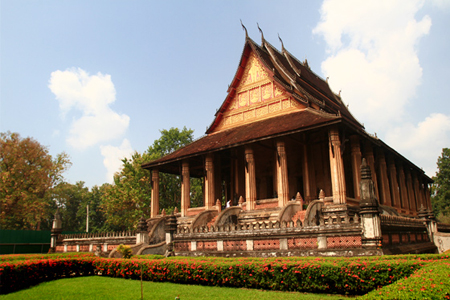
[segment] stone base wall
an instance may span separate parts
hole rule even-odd
[[[436,246],[430,238],[426,223],[422,219],[394,216],[381,215],[382,244],[383,252],[386,254],[427,253],[433,253],[437,252]]]
[[[130,246],[134,246],[136,243],[136,236],[135,232],[124,232],[116,233],[113,232],[109,233],[87,234],[81,234],[59,235],[56,244],[55,252],[63,253],[66,252],[90,252],[101,253],[104,255],[108,254],[121,244]]]

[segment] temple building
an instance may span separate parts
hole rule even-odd
[[[57,252],[90,250],[107,253],[112,257],[119,255],[115,249],[120,243],[133,245],[133,254],[204,255],[227,256],[333,256],[376,255],[402,253],[442,252],[450,248],[450,225],[437,223],[431,209],[429,185],[433,182],[422,170],[374,135],[367,133],[364,127],[350,112],[339,95],[332,91],[327,82],[313,72],[306,61],[301,62],[285,49],[281,40],[281,52],[267,42],[262,34],[261,46],[249,38],[246,31],[245,43],[235,76],[232,80],[225,99],[219,108],[205,136],[166,156],[143,164],[143,168],[150,171],[152,180],[151,215],[141,218],[137,232],[96,234],[61,235],[56,227],[51,238]],[[179,175],[181,180],[180,210],[168,216],[159,206],[159,180],[161,172]],[[191,207],[190,178],[203,178],[203,207]]]
[[[281,211],[298,193],[306,205],[318,197],[321,190],[325,195],[325,200],[337,204],[360,205],[360,169],[362,158],[366,158],[375,186],[375,194],[381,205],[391,208],[401,215],[416,216],[421,206],[431,210],[429,184],[433,182],[422,170],[375,136],[365,131],[364,127],[349,111],[340,96],[332,91],[327,82],[313,72],[306,61],[302,62],[297,59],[282,46],[280,51],[263,39],[260,46],[247,36],[237,71],[229,87],[227,97],[218,110],[212,123],[206,131],[206,135],[183,148],[160,159],[146,163],[142,167],[152,172],[153,186],[151,218],[160,214],[158,189],[160,172],[182,175],[181,218],[193,217],[205,210],[216,209],[217,198],[229,200],[236,206],[242,197],[244,211],[255,211],[268,208]],[[204,177],[204,208],[190,208],[189,177]]]

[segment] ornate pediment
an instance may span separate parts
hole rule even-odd
[[[243,72],[241,80],[236,88],[236,92],[225,108],[220,122],[214,131],[220,130],[236,126],[288,112],[305,108],[302,104],[292,98],[292,96],[282,88],[282,86],[276,83],[255,54],[251,52]]]

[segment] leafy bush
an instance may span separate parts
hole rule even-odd
[[[152,254],[148,254],[146,255],[137,255],[133,256],[133,258],[138,259],[163,259],[167,258],[163,255]]]
[[[117,249],[118,252],[122,254],[123,258],[128,259],[132,257],[132,251],[130,247],[126,245],[120,244],[118,248]]]
[[[407,294],[409,299],[450,299],[450,274],[449,270],[450,266],[450,262],[448,259],[447,261],[433,262],[421,269],[414,272],[410,277],[401,279],[394,284],[373,291],[364,296],[362,299],[401,299]]]
[[[95,253],[83,252],[68,252],[67,253],[63,253],[41,254],[16,254],[0,255],[0,263],[9,261],[28,260],[37,260],[48,259],[71,258],[80,258],[95,257]]]
[[[0,276],[1,280],[0,287],[0,292],[3,294],[22,289],[45,281],[52,280],[64,277],[81,276],[93,275],[95,271],[93,264],[94,257],[90,258],[69,258],[53,259],[31,260],[22,261],[16,260],[11,262],[4,262],[0,264]]]
[[[317,258],[309,257],[265,258],[173,257],[162,259],[164,257],[147,255],[131,259],[106,259],[80,255],[80,257],[70,257],[54,259],[49,254],[50,260],[38,259],[23,261],[11,259],[0,263],[1,291],[3,293],[23,288],[47,280],[70,276],[98,275],[134,279],[141,279],[141,269],[143,280],[180,283],[264,289],[287,291],[357,295],[367,294],[363,299],[401,299],[407,292],[412,298],[423,299],[450,299],[450,275],[448,271],[450,264],[449,255],[401,255],[397,256]]]

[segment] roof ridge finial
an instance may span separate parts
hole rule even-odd
[[[282,52],[285,52],[284,44],[278,32],[278,37],[281,43],[282,48]]]
[[[262,46],[264,46],[265,42],[265,41],[262,29],[260,28],[258,23],[257,21],[257,26],[260,32],[261,32]]]
[[[245,32],[246,38],[247,40],[248,38],[248,33],[246,28],[243,23],[241,19],[240,18],[241,25],[243,28]]]

